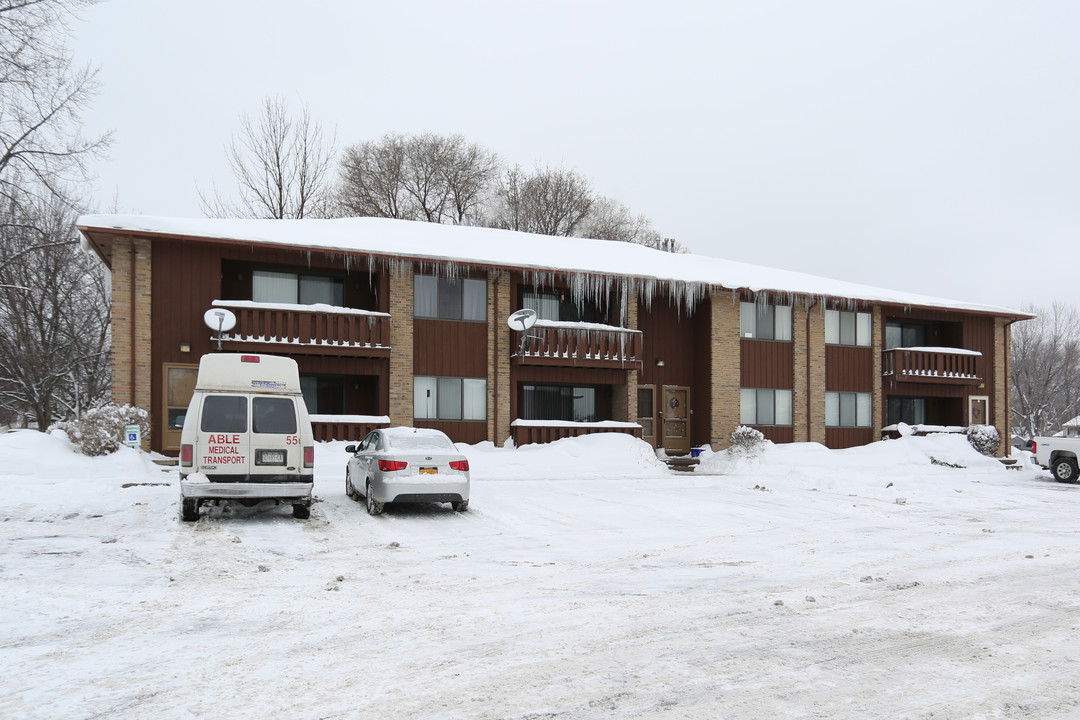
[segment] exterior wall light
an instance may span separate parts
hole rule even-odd
[[[663,358],[657,358],[655,363],[657,367],[663,367],[665,366],[665,362]]]
[[[191,350],[191,344],[188,342],[180,342],[180,352],[185,353],[189,353]]]

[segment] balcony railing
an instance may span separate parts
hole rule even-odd
[[[969,350],[939,347],[910,347],[886,350],[882,354],[882,375],[898,382],[941,383],[964,385],[975,385],[982,381],[978,374],[978,363],[981,353]]]
[[[594,323],[576,323],[539,320],[523,336],[515,334],[514,340],[521,342],[513,362],[528,365],[540,365],[610,367],[618,368],[641,365],[642,347],[642,336],[641,331]]]
[[[304,305],[214,300],[214,306],[228,308],[237,316],[236,326],[228,333],[222,334],[223,341],[233,349],[251,348],[288,353],[313,353],[373,357],[390,356],[390,314],[320,304]]]
[[[534,443],[547,443],[564,438],[599,433],[611,432],[629,434],[638,438],[642,438],[642,426],[636,423],[617,422],[613,421],[583,422],[532,420],[516,419],[511,424],[511,436],[516,447]]]
[[[390,418],[386,416],[338,415],[327,415],[315,414],[310,416],[314,438],[318,442],[335,441],[360,441],[373,430],[390,426]]]

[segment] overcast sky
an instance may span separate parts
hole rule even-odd
[[[937,296],[1012,307],[1063,301],[1080,307],[1080,3],[1074,0],[780,1],[549,2],[188,0],[174,3],[105,0],[73,25],[75,59],[100,66],[101,93],[86,115],[87,132],[114,131],[110,157],[98,164],[94,198],[99,210],[174,216],[202,216],[196,187],[232,190],[224,153],[243,113],[254,115],[266,96],[280,94],[337,134],[339,146],[378,138],[385,133],[458,133],[498,153],[507,163],[563,165],[590,177],[596,190],[648,216],[659,231],[701,253]]]

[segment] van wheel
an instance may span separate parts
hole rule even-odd
[[[293,508],[292,514],[295,519],[308,519],[310,516],[310,507],[304,504],[299,503],[297,504],[293,504],[292,508]]]
[[[370,486],[370,482],[366,484],[366,505],[369,515],[375,516],[381,514],[384,509],[384,503],[378,502],[374,500]]]
[[[181,516],[183,521],[190,522],[197,521],[199,517],[198,500],[196,499],[182,499]]]

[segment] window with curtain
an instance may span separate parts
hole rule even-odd
[[[742,425],[759,426],[792,426],[793,411],[792,406],[792,390],[743,388],[740,392],[740,421]]]
[[[870,347],[872,343],[872,313],[862,312],[834,310],[825,310],[826,334],[826,344],[852,346]]]
[[[478,378],[467,378],[418,376],[414,380],[414,418],[420,420],[452,420],[483,421],[487,419],[487,394],[486,379]]]
[[[872,423],[872,393],[840,392],[826,391],[825,396],[825,418],[827,427],[870,427]]]
[[[754,302],[743,302],[740,306],[740,336],[744,338],[755,339],[785,341],[792,341],[792,311],[791,306],[783,305],[763,304]]]
[[[448,278],[416,274],[414,278],[414,317],[483,322],[487,321],[487,283],[486,279],[470,278]]]

